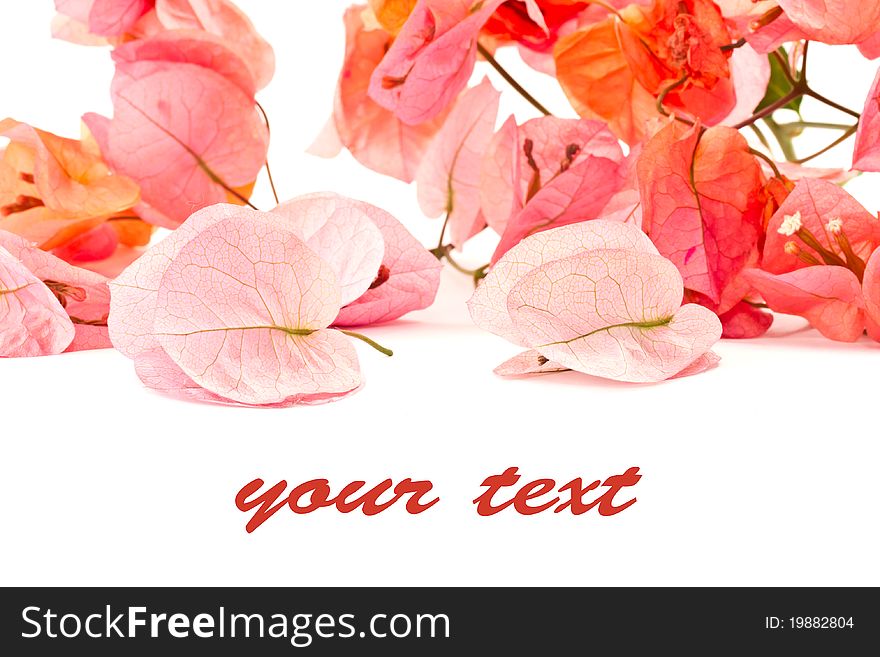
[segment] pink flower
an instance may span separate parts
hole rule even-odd
[[[762,269],[748,269],[745,273],[746,279],[761,295],[772,310],[804,317],[821,333],[830,339],[851,342],[856,340],[868,329],[873,338],[878,338],[880,279],[880,222],[840,187],[824,180],[803,179],[769,221],[763,252]]]
[[[502,257],[476,291],[469,305],[475,324],[530,349],[495,370],[506,375],[571,369],[600,377],[629,382],[653,382],[705,370],[718,360],[709,350],[721,336],[721,324],[711,311],[694,303],[682,306],[683,280],[675,265],[659,255],[647,236],[635,226],[618,222],[590,221],[545,231],[526,238]]]

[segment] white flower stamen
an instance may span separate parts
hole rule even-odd
[[[777,232],[782,235],[787,236],[793,236],[802,228],[802,219],[801,214],[799,211],[792,215],[785,215],[784,219]]]
[[[839,217],[836,217],[829,220],[825,227],[828,232],[835,235],[840,233],[842,229],[843,223]]]

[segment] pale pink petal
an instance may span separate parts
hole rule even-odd
[[[495,368],[494,372],[501,376],[512,377],[529,375],[533,374],[556,373],[570,370],[567,367],[554,363],[535,350],[527,350],[508,360]]]
[[[448,224],[452,242],[457,248],[482,229],[480,207],[480,172],[483,156],[493,136],[500,95],[486,77],[480,84],[464,93],[455,106],[425,155],[417,176],[419,204],[428,217],[438,217],[446,213],[449,218]]]
[[[255,406],[231,400],[215,394],[200,386],[184,373],[161,348],[156,348],[141,353],[134,359],[135,369],[138,376],[146,386],[156,391],[177,399],[207,403],[238,406]],[[281,408],[296,405],[314,405],[334,401],[358,391],[359,387],[347,392],[338,394],[323,394],[295,396],[276,404],[260,404],[259,407]]]
[[[602,157],[618,162],[624,159],[619,143],[604,123],[587,119],[564,119],[548,116],[530,120],[518,127],[510,119],[494,137],[483,160],[481,175],[482,209],[489,225],[502,234],[511,218],[521,210],[531,198],[545,186],[556,185],[566,188],[566,177],[579,175],[575,168],[590,157]]]
[[[64,309],[75,326],[77,338],[69,350],[84,348],[103,348],[109,346],[107,338],[101,336],[107,334],[107,318],[110,308],[110,292],[107,279],[102,275],[72,265],[12,234],[0,230],[0,246],[18,260],[38,279],[48,286],[56,296],[64,299]]]
[[[550,33],[539,4],[538,4],[537,0],[524,0],[525,2],[528,17],[548,35]]]
[[[245,13],[229,0],[156,0],[156,16],[163,27],[173,30],[201,30],[220,38],[246,62],[258,89],[265,87],[272,79],[275,67],[275,58],[273,49],[256,31],[250,20]]]
[[[773,315],[751,305],[745,301],[741,301],[732,308],[720,316],[723,328],[722,337],[730,339],[748,339],[762,336],[768,331],[773,322]]]
[[[802,30],[783,14],[774,20],[770,24],[755,31],[746,33],[746,37],[750,45],[759,53],[768,54],[776,50],[786,43],[802,40],[807,37]]]
[[[383,30],[365,28],[363,18],[364,6],[356,5],[347,10],[345,15],[346,35],[346,53],[337,86],[333,117],[310,152],[332,158],[343,144],[363,166],[409,183],[414,179],[425,152],[445,119],[446,112],[442,112],[430,120],[414,125],[405,124],[392,112],[376,103],[368,94],[371,75],[383,58],[393,40],[392,36]]]
[[[351,341],[339,331],[325,329],[338,315],[340,294],[332,269],[290,231],[259,219],[248,223],[229,218],[201,231],[181,249],[161,278],[153,326],[158,343],[187,376],[207,390],[231,400],[248,404],[274,404],[302,395],[346,393],[362,385],[357,356]]]
[[[110,283],[112,294],[111,310],[108,323],[110,337],[116,349],[133,360],[140,353],[157,347],[153,326],[158,290],[165,271],[183,247],[200,232],[222,221],[238,218],[243,222],[279,220],[272,215],[228,204],[218,204],[203,209],[195,213],[175,231],[153,246]]]
[[[861,286],[855,274],[843,267],[819,265],[777,275],[755,269],[747,270],[744,275],[764,299],[769,307],[776,312],[801,316],[808,320],[812,326],[829,339],[848,342],[856,341],[865,330],[865,306]]]
[[[131,41],[114,49],[112,55],[116,63],[132,63],[140,61],[162,61],[174,63],[190,63],[215,71],[235,84],[249,97],[254,96],[256,89],[255,82],[245,61],[220,38],[205,32],[177,31],[164,32],[148,38]]]
[[[798,215],[803,226],[828,249],[840,253],[840,248],[828,233],[826,227],[831,219],[841,219],[842,229],[856,254],[865,261],[880,243],[880,222],[847,192],[838,185],[825,180],[805,178],[801,180],[769,221],[763,253],[762,268],[771,273],[781,273],[810,266],[795,255],[785,252],[787,242],[794,242],[798,247],[822,261],[818,254],[799,239],[798,235],[787,235],[779,232],[786,218]]]
[[[875,340],[880,341],[880,249],[877,249],[868,260],[863,280],[863,292],[866,311],[866,317],[869,335]]]
[[[526,275],[515,285],[508,298],[508,310],[515,326],[531,347],[555,363],[595,376],[630,382],[654,382],[667,379],[681,372],[710,350],[720,337],[722,328],[717,316],[706,308],[693,304],[682,306],[683,285],[681,276],[673,263],[658,255],[618,249],[590,251],[545,264]]]
[[[504,0],[485,0],[476,4],[473,0],[419,0],[385,57],[373,73],[369,90],[370,95],[378,104],[392,111],[405,123],[418,124],[433,118],[449,106],[467,84],[475,65],[478,32]]]
[[[480,327],[521,346],[530,346],[512,322],[508,313],[507,300],[511,291],[520,279],[541,265],[586,251],[598,249],[624,249],[640,252],[656,254],[657,250],[649,239],[638,227],[628,224],[598,220],[573,224],[541,232],[525,239],[506,253],[491,269],[489,273],[480,283],[468,303],[473,321]]]
[[[670,378],[675,379],[687,377],[702,373],[718,366],[721,357],[712,351],[708,351],[682,370]]]
[[[292,231],[333,270],[341,291],[340,305],[349,304],[362,296],[376,279],[383,262],[384,242],[382,233],[365,209],[366,204],[331,193],[320,193],[303,196],[283,203],[270,212],[283,218],[282,226]]]
[[[57,354],[65,350],[74,338],[75,329],[63,307],[53,293],[15,257],[0,245],[0,357],[21,357]]]
[[[736,97],[736,104],[734,108],[719,124],[732,126],[751,117],[755,109],[765,97],[771,74],[770,62],[766,54],[758,53],[751,45],[747,44],[734,50],[729,62],[731,78],[734,85]]]
[[[434,301],[439,286],[442,265],[436,257],[424,248],[400,222],[388,213],[373,206],[367,206],[366,210],[383,235],[384,241],[383,275],[377,278],[369,290],[355,301],[343,307],[334,322],[335,326],[361,326],[392,321],[410,312],[429,307]]]
[[[549,229],[590,220],[601,217],[605,208],[622,187],[624,169],[619,162],[603,157],[588,157],[540,189],[524,208],[510,220],[492,258],[493,265],[508,251],[525,238]]]
[[[315,140],[309,147],[306,152],[317,157],[330,158],[334,158],[341,152],[344,147],[337,129],[336,124],[335,117],[331,117],[324,126]]]
[[[487,148],[481,165],[480,180],[480,197],[481,209],[489,227],[496,231],[499,235],[503,233],[510,218],[523,207],[523,196],[515,193],[519,172],[518,162],[520,150],[518,135],[519,130],[514,116],[510,116],[493,136]]]
[[[144,203],[177,224],[181,223],[194,211],[205,206],[231,200],[231,193],[217,182],[218,177],[228,188],[241,188],[252,184],[265,161],[268,144],[268,132],[254,105],[254,101],[232,82],[214,71],[194,64],[159,61],[119,63],[112,87],[115,115],[107,130],[106,146],[102,146],[102,151],[115,171],[132,177],[141,187],[141,196]]]
[[[690,128],[671,122],[645,145],[638,164],[644,228],[662,254],[674,262],[683,275],[686,288],[703,294],[715,303],[719,302],[725,289],[738,275],[755,249],[760,231],[764,201],[762,173],[756,159],[749,151],[749,145],[738,131],[727,127],[713,127],[702,132],[698,125]]]
[[[858,43],[868,38],[880,29],[880,3],[862,0],[777,0],[787,17],[801,30],[807,38],[829,44],[847,44]]]
[[[858,44],[859,51],[868,59],[875,59],[880,57],[880,30],[865,40]]]
[[[858,170],[875,172],[880,171],[880,69],[877,74],[867,97],[856,135],[856,140],[853,158],[853,168]]]
[[[88,24],[90,32],[102,36],[120,36],[128,32],[146,12],[153,8],[154,0],[93,0],[91,9],[88,16]]]

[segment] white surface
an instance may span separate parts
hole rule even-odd
[[[801,320],[782,320],[764,340],[720,343],[722,365],[707,374],[654,386],[611,384],[575,374],[502,381],[491,370],[517,348],[471,326],[464,305],[471,283],[447,270],[437,305],[397,323],[365,331],[396,351],[392,360],[359,346],[368,386],[349,400],[320,407],[271,410],[224,408],[172,401],[143,389],[128,359],[109,351],[0,362],[2,541],[0,548],[0,583],[120,585],[539,584],[748,584],[833,585],[880,584],[877,550],[877,377],[880,349],[876,344],[837,345],[805,329]],[[346,2],[239,2],[277,50],[277,78],[260,98],[274,122],[271,161],[283,197],[327,188],[374,202],[397,214],[426,243],[433,243],[441,226],[420,215],[412,188],[362,169],[347,156],[323,162],[302,153],[329,113],[343,46],[340,16]],[[0,57],[5,61],[1,112],[62,134],[75,135],[83,111],[109,111],[109,54],[48,39],[51,3],[3,3],[0,25]],[[327,477],[336,491],[351,480],[431,479],[443,501],[423,515],[410,516],[397,506],[373,518],[325,510],[301,517],[282,510],[250,536],[243,530],[247,518],[233,506],[238,489],[255,477],[292,484]],[[560,514],[477,516],[471,503],[483,478],[516,464],[525,478],[600,479],[638,465],[643,475],[634,507],[612,518]],[[859,110],[877,65],[859,60],[850,48],[812,50],[814,87]],[[562,112],[569,111],[553,82],[536,74],[520,74],[534,93]],[[880,208],[876,176],[863,176],[849,188],[873,210]],[[492,240],[480,239],[464,259],[479,264],[487,258]],[[498,80],[508,108],[530,117],[529,109]],[[852,144],[819,162],[846,163]],[[255,204],[270,208],[268,189],[261,182]],[[809,107],[810,117],[819,120],[835,116]],[[828,132],[801,142],[824,144]]]

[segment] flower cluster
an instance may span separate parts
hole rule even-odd
[[[331,121],[313,149],[328,156],[345,147],[366,167],[417,184],[419,203],[427,216],[446,217],[435,255],[448,259],[472,237],[486,229],[498,233],[499,244],[488,265],[472,272],[479,286],[470,306],[477,324],[534,350],[501,367],[507,374],[567,367],[622,380],[654,380],[674,375],[699,359],[709,346],[689,352],[676,337],[676,358],[649,349],[658,327],[631,302],[646,295],[664,296],[663,331],[668,331],[682,302],[682,312],[696,304],[719,318],[723,337],[746,338],[764,335],[774,319],[767,310],[804,316],[829,339],[855,341],[865,333],[877,337],[877,221],[839,186],[851,177],[847,172],[804,167],[810,160],[855,134],[854,170],[880,171],[880,75],[861,114],[822,96],[808,84],[806,72],[809,43],[856,44],[865,57],[880,56],[880,8],[855,0],[602,0],[374,0],[346,11],[346,53]],[[811,97],[852,118],[852,124],[817,126],[843,133],[826,150],[798,158],[791,138],[811,125],[804,120],[782,125],[776,110],[799,110],[802,98]],[[556,79],[579,118],[555,117],[497,61],[497,50],[514,46],[526,64]],[[681,298],[673,302],[678,280],[644,254],[613,257],[578,230],[562,230],[595,222],[602,241],[617,241],[607,222],[626,223],[648,239],[651,254],[672,264],[682,280]],[[484,61],[535,108],[537,118],[498,120],[499,93],[488,79],[471,83],[477,62]],[[617,360],[597,346],[599,329],[605,337],[622,333]],[[765,133],[769,129],[788,161],[776,161]],[[568,359],[546,346],[564,344]],[[621,289],[599,290],[605,278]]]

